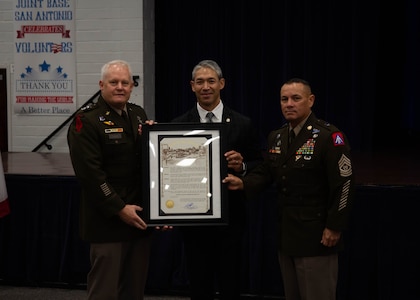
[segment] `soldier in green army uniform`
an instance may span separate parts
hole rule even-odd
[[[122,59],[106,63],[101,70],[101,78],[99,82],[101,93],[97,101],[81,110],[75,117],[68,131],[68,142],[73,168],[82,188],[80,208],[80,234],[82,239],[90,243],[90,252],[91,268],[87,277],[88,299],[143,299],[148,269],[152,231],[138,214],[142,209],[141,176],[142,161],[141,148],[141,127],[143,123],[154,123],[147,120],[147,116],[143,108],[133,103],[128,103],[134,84],[130,65]]]
[[[249,197],[274,183],[277,189],[279,210],[278,215],[278,254],[286,300],[335,300],[338,276],[338,253],[343,250],[343,241],[342,232],[347,228],[354,191],[354,180],[349,142],[345,134],[333,125],[316,117],[312,110],[315,99],[308,81],[298,78],[293,78],[282,85],[280,92],[280,106],[287,123],[279,129],[271,132],[268,137],[268,151],[264,163],[258,166],[241,179],[230,174],[223,180],[231,190],[243,189]]]

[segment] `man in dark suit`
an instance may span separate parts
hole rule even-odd
[[[202,300],[215,299],[217,291],[219,294],[217,299],[228,300],[240,299],[242,246],[243,231],[246,226],[246,205],[242,191],[229,191],[228,200],[229,210],[229,226],[193,226],[180,228],[183,233],[188,272],[190,283],[191,300]],[[203,60],[194,67],[192,74],[191,87],[196,96],[197,102],[193,108],[172,121],[178,123],[221,122],[226,125],[225,136],[227,143],[227,150],[225,154],[229,171],[239,176],[243,175],[261,161],[262,157],[257,134],[249,118],[227,107],[220,98],[220,91],[226,86],[221,69],[217,63],[211,60]]]
[[[283,280],[286,300],[335,300],[338,274],[338,252],[343,249],[342,231],[347,227],[353,191],[354,179],[352,169],[349,141],[343,132],[333,125],[317,118],[311,110],[315,100],[308,82],[298,78],[293,78],[282,85],[280,102],[283,115],[288,123],[279,129],[271,132],[268,138],[268,152],[265,161],[242,179],[231,174],[223,180],[231,190],[245,190],[246,195],[252,195],[275,182],[278,192],[279,213],[278,217],[279,231],[279,259]]]

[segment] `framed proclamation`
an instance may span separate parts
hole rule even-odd
[[[142,126],[143,153],[145,165],[143,165],[143,194],[144,198],[142,216],[149,226],[175,225],[180,226],[203,225],[224,225],[228,223],[227,188],[223,185],[222,180],[227,174],[227,165],[224,156],[225,147],[222,133],[224,128],[224,123],[157,123],[152,125],[146,125]]]

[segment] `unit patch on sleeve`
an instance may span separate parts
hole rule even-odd
[[[80,115],[77,115],[76,118],[75,122],[75,126],[76,132],[80,132],[82,130],[83,124],[81,120]]]
[[[340,132],[336,132],[332,134],[332,137],[334,146],[343,146],[345,145],[344,140],[343,134]]]

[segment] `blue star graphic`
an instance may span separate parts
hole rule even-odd
[[[39,66],[41,68],[41,72],[45,72],[44,71],[48,72],[51,65],[46,63],[45,59],[42,65],[41,63]]]
[[[26,69],[26,73],[30,74],[32,72],[32,68],[29,66],[27,66]]]
[[[58,73],[61,73],[63,69],[60,65],[56,70],[57,70]]]

